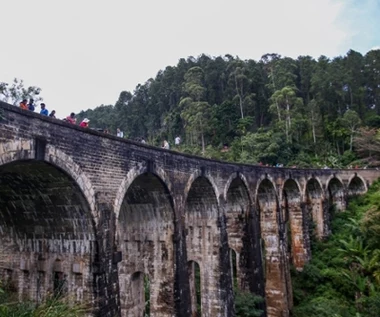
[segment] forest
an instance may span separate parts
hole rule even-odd
[[[334,213],[331,209],[332,219],[331,225],[333,234],[325,241],[319,241],[314,237],[312,241],[312,260],[304,268],[302,272],[293,271],[292,278],[294,302],[293,317],[376,317],[380,316],[380,182],[376,181],[370,188],[367,194],[350,200],[347,211]]]
[[[181,136],[181,145],[174,148],[175,150],[216,159],[246,163],[306,167],[322,167],[341,168],[355,166],[363,167],[379,165],[380,139],[377,129],[380,125],[380,50],[372,50],[365,54],[350,50],[346,55],[333,58],[321,56],[317,59],[307,56],[300,56],[296,59],[273,54],[265,54],[259,61],[242,59],[230,55],[211,57],[204,54],[198,57],[181,58],[176,66],[169,66],[158,72],[156,76],[137,86],[134,92],[122,91],[115,105],[104,105],[78,113],[79,119],[90,118],[92,128],[107,129],[114,134],[119,127],[126,137],[133,140],[146,139],[148,144],[160,146],[166,138],[173,148],[175,136]]]

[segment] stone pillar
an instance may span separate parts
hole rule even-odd
[[[189,219],[188,223],[187,249],[188,259],[199,263],[201,280],[201,301],[202,317],[213,317],[224,316],[223,312],[225,303],[221,301],[221,294],[219,280],[222,273],[220,265],[220,231],[216,224],[215,219]]]
[[[308,207],[312,216],[312,219],[315,225],[315,232],[318,239],[322,239],[326,236],[325,221],[326,216],[324,200],[320,197],[310,197],[308,201],[307,202]]]
[[[302,212],[303,222],[303,238],[305,251],[307,252],[306,257],[308,261],[311,259],[311,242],[310,238],[313,233],[311,229],[312,221],[312,216],[307,204],[305,202],[301,202],[300,207]]]
[[[265,247],[265,278],[266,282],[265,289],[267,309],[267,317],[285,317],[289,316],[289,306],[288,289],[287,285],[289,281],[289,277],[286,271],[287,271],[288,267],[284,251],[285,246],[280,245],[285,242],[280,240],[279,228],[278,224],[279,222],[278,217],[279,213],[276,201],[266,201],[266,204],[260,203],[261,221],[261,232]]]
[[[301,271],[306,263],[310,260],[309,256],[310,252],[306,243],[305,244],[304,227],[304,219],[302,210],[301,205],[299,201],[295,202],[288,203],[288,208],[290,225],[291,235],[291,241],[287,243],[291,243],[291,255],[292,263],[297,270]]]
[[[234,303],[234,297],[232,281],[232,268],[230,258],[230,252],[228,242],[228,236],[226,226],[226,219],[223,213],[219,216],[220,238],[220,274],[219,278],[220,298],[221,302],[223,303],[221,316],[229,317],[231,316],[235,316]]]
[[[176,262],[175,271],[174,296],[176,316],[181,317],[190,317],[193,310],[192,305],[193,301],[190,297],[192,293],[191,287],[191,283],[189,283],[189,270],[187,260],[187,251],[184,209],[182,202],[182,197],[179,195],[174,198],[176,202],[177,209],[175,211],[175,215],[176,219],[174,223],[174,232],[173,241],[175,248],[175,264]]]
[[[107,203],[106,196],[108,195],[98,194],[97,197],[97,208],[99,216],[98,225],[96,229],[96,242],[94,246],[97,250],[92,270],[94,275],[95,287],[95,299],[94,303],[96,304],[95,316],[109,317],[120,316],[120,310],[119,285],[117,264],[119,261],[119,253],[116,252],[115,237],[115,218],[112,206],[111,204]]]

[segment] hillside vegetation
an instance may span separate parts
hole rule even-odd
[[[326,242],[314,242],[312,246],[312,260],[304,269],[302,273],[293,272],[292,284],[293,282],[295,307],[292,316],[297,317],[380,317],[380,182],[378,181],[370,189],[366,195],[353,199],[350,203],[347,211],[335,214],[332,223],[332,234]]]
[[[350,164],[367,165],[378,165],[378,155],[379,149],[377,132],[380,122],[380,50],[371,50],[365,56],[351,50],[344,56],[331,59],[322,56],[316,60],[309,56],[301,56],[295,59],[273,54],[264,55],[259,61],[239,59],[230,55],[215,57],[205,56],[181,58],[176,66],[169,66],[158,72],[156,76],[137,86],[134,92],[122,91],[115,105],[103,105],[92,110],[82,111],[79,118],[91,118],[91,128],[107,128],[115,135],[117,127],[124,131],[126,137],[137,140],[143,137],[152,145],[160,146],[165,138],[173,145],[176,135],[181,136],[183,142],[177,150],[205,156],[238,162],[293,165],[304,167],[313,166],[345,167]],[[228,145],[228,151],[221,151],[223,145]]]

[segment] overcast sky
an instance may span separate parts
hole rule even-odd
[[[190,1],[172,0],[147,0],[143,1],[111,0],[66,0],[62,1],[46,0],[1,0],[0,81],[10,82],[15,78],[23,79],[26,85],[34,85],[42,88],[42,96],[49,110],[55,109],[60,119],[70,113],[97,107],[102,104],[114,104],[123,90],[133,91],[138,84],[155,77],[158,71],[169,65],[176,65],[179,59],[204,53],[213,56],[229,54],[245,59],[259,60],[265,53],[277,53],[295,58],[300,55],[310,55],[317,58],[321,55],[332,57],[345,54],[351,48],[364,54],[371,49],[380,46],[380,0],[194,0]]]

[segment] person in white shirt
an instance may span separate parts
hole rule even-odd
[[[164,140],[163,147],[165,149],[170,149],[170,146],[167,140]]]
[[[117,129],[117,137],[119,137],[123,138],[124,134],[118,127]]]
[[[179,145],[181,141],[181,139],[178,135],[175,139],[175,145]]]

